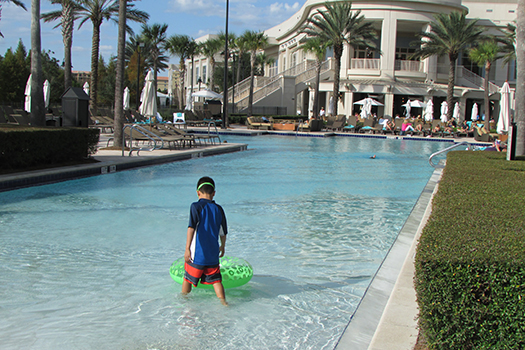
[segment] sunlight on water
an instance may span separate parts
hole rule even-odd
[[[181,162],[7,192],[0,194],[0,336],[4,349],[333,349],[375,272],[405,221],[433,170],[428,164],[429,154],[446,147],[444,143],[350,138],[231,137],[227,141],[249,143],[249,151]],[[255,275],[248,285],[226,291],[230,307],[222,307],[212,291],[195,290],[187,297],[180,296],[180,286],[171,280],[168,271],[172,262],[183,255],[190,203],[196,200],[195,186],[198,178],[205,175],[213,176],[217,185],[216,201],[226,210],[230,232],[226,247],[227,255],[243,257],[253,265]]]

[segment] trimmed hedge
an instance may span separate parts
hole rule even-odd
[[[490,152],[468,152],[450,152],[447,157],[447,163],[438,191],[434,197],[432,214],[422,233],[417,250],[415,284],[420,315],[419,320],[420,330],[430,349],[523,349],[525,345],[525,162],[506,162],[504,153]]]
[[[99,139],[100,129],[76,128],[50,128],[18,126],[11,126],[7,125],[0,128],[0,163],[3,169],[22,169],[35,166],[58,164],[75,161],[80,161],[95,153]]]

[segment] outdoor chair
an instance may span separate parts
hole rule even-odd
[[[346,121],[346,116],[344,115],[340,115],[336,116],[333,122],[330,126],[327,126],[327,131],[329,130],[336,131],[340,129],[342,130],[345,125]]]
[[[346,121],[347,126],[344,126],[342,130],[345,132],[355,131],[356,129],[356,127],[357,121],[355,116],[349,116]]]
[[[373,117],[369,117],[369,118],[364,119],[363,126],[360,130],[360,131],[367,132],[375,134],[376,131],[382,131],[382,125],[375,125],[376,123],[375,119]]]
[[[474,138],[476,141],[485,142],[491,142],[493,141],[493,137],[482,127],[475,126],[474,129]]]

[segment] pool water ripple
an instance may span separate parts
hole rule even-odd
[[[198,159],[60,183],[0,193],[0,336],[3,349],[228,349],[332,349],[336,343],[377,269],[399,232],[432,172],[428,164],[428,155],[446,146],[440,143],[343,138],[324,139],[264,136],[253,138],[227,136],[228,142],[247,142],[252,151]],[[203,175],[213,176],[217,184],[217,202],[225,207],[230,231],[226,250],[227,254],[244,258],[253,265],[255,274],[250,284],[226,291],[230,307],[221,307],[212,291],[194,290],[187,298],[180,295],[180,286],[171,280],[167,270],[173,261],[183,255],[190,203],[196,200],[195,183]],[[370,154],[377,154],[377,159],[369,160]]]

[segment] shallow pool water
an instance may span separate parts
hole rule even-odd
[[[0,338],[5,349],[333,349],[378,267],[405,221],[434,169],[428,165],[429,154],[444,148],[446,144],[435,142],[357,138],[315,138],[268,136],[251,137],[227,136],[226,141],[248,143],[249,151],[204,158],[0,193]],[[229,307],[222,307],[211,290],[195,290],[187,297],[180,296],[180,286],[170,279],[169,265],[183,255],[190,203],[197,200],[195,187],[198,177],[212,175],[217,185],[216,201],[225,208],[229,226],[226,254],[247,259],[254,267],[254,278],[247,285],[226,291]]]

